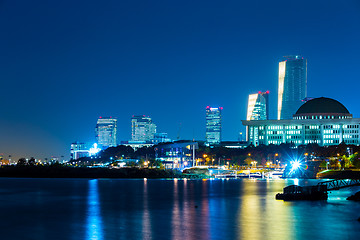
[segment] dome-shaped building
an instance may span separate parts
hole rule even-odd
[[[301,145],[305,145],[311,143],[316,143],[322,146],[331,145],[335,145],[343,142],[349,144],[359,145],[360,141],[359,126],[360,128],[360,119],[353,117],[345,106],[338,101],[330,98],[322,97],[309,100],[300,107],[293,116],[293,119],[273,120],[261,120],[241,121],[247,128],[247,141],[256,146],[260,144],[274,144],[291,143],[296,146]]]
[[[344,105],[337,101],[333,99],[324,97],[319,97],[321,98],[316,98],[308,101],[301,106],[293,116],[294,119],[332,119],[352,118],[352,116]]]

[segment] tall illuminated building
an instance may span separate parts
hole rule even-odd
[[[100,117],[98,118],[95,130],[97,143],[104,148],[117,146],[117,119],[110,117]]]
[[[268,99],[269,91],[265,91],[267,92],[259,92],[255,94],[250,94],[248,100],[247,116],[246,120],[266,120],[269,118],[268,115],[269,108],[268,105]]]
[[[132,141],[136,141],[147,142],[152,141],[156,132],[156,126],[152,121],[152,119],[148,116],[142,115],[138,115],[136,116],[132,116],[131,120],[132,126]]]
[[[307,97],[307,60],[300,56],[285,56],[286,60],[279,63],[279,69],[278,100],[278,108],[277,119],[292,119],[293,115],[302,104],[302,100]]]
[[[221,113],[223,108],[221,107],[216,108],[212,108],[208,105],[206,108],[206,144],[209,145],[219,144],[221,141],[222,120],[222,118]]]

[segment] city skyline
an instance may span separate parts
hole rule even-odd
[[[353,0],[339,5],[337,1],[304,1],[301,5],[282,1],[276,3],[265,1],[243,3],[236,1],[225,3],[209,1],[173,3],[145,2],[138,3],[109,1],[106,5],[89,1],[55,3],[39,0],[36,4],[24,1],[3,1],[0,5],[0,22],[4,37],[0,39],[2,49],[0,78],[3,84],[0,121],[0,152],[5,156],[46,158],[63,155],[69,158],[70,144],[75,141],[94,142],[93,129],[98,116],[116,116],[118,120],[118,139],[127,140],[131,135],[130,116],[141,113],[151,116],[158,127],[158,132],[167,132],[170,139],[204,139],[205,123],[203,108],[207,106],[222,106],[227,110],[222,114],[223,140],[237,140],[240,131],[246,132],[240,121],[245,119],[248,94],[267,88],[271,94],[269,119],[275,119],[277,107],[278,63],[287,55],[303,55],[308,61],[308,97],[331,97],[344,104],[355,117],[360,116],[355,94],[349,94],[349,90],[360,86],[359,75],[357,70],[360,38],[360,4]]]

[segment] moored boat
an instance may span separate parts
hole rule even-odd
[[[275,198],[278,200],[327,200],[328,197],[326,185],[307,186],[303,187],[296,185],[291,185],[289,186],[288,186],[283,189],[283,193],[278,193]]]

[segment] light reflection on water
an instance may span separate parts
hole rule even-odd
[[[148,198],[147,183],[147,179],[144,179],[143,194],[143,199],[144,197],[143,204],[143,208],[142,227],[142,239],[150,240],[152,239],[151,226],[151,221],[148,204]]]
[[[179,180],[175,179],[173,181],[174,186],[173,195],[173,205],[171,217],[171,224],[172,236],[177,236],[181,235],[181,226],[182,220],[181,220],[179,203],[178,188],[178,181]]]
[[[89,180],[88,200],[87,205],[88,205],[87,214],[87,239],[96,240],[102,240],[103,238],[103,233],[102,218],[101,214],[100,209],[101,208],[99,199],[98,180],[94,179],[95,180]]]
[[[166,239],[175,240],[179,239],[200,240],[249,239],[253,240],[274,239],[292,239],[299,240],[322,239],[358,239],[360,232],[360,223],[356,221],[360,216],[360,203],[345,201],[346,197],[360,190],[359,187],[330,192],[328,201],[301,201],[287,202],[275,200],[275,194],[282,191],[283,187],[298,181],[300,185],[315,185],[318,180],[254,180],[250,179],[238,180],[152,180],[148,179],[130,180],[101,179],[97,180],[75,179],[0,179],[1,202],[0,207],[0,223],[3,228],[0,239],[124,239],[129,240],[135,239],[157,240]]]

